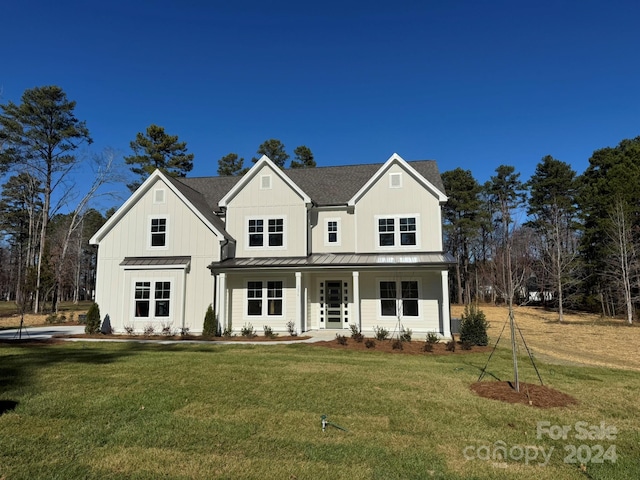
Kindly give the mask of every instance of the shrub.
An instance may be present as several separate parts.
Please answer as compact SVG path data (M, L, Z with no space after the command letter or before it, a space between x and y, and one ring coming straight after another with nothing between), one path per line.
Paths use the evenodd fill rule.
M395 339L392 344L392 348L395 350L403 350L403 341L399 339Z
M411 342L412 336L412 330L410 329L406 329L403 327L400 334L400 341L407 342Z
M161 331L162 335L167 336L172 336L174 332L173 333L172 323L162 323L161 326Z
M461 318L460 331L460 342L467 342L473 345L485 346L488 345L488 337L487 333L488 323L484 314L477 306L471 305L467 305Z
M367 339L365 342L366 349L367 348L375 348L376 344L375 340L371 339Z
M135 330L133 326L133 325L128 324L124 326L125 333L129 335L133 335Z
M105 335L110 335L113 333L113 329L111 323L109 314L107 314L104 319L102 323L102 325L100 329L100 332Z
M212 305L209 305L205 315L203 327L202 336L207 337L211 337L216 335L218 331L218 325L217 318L213 310Z
M223 331L222 334L222 336L227 338L233 336L231 328L227 326Z
M91 304L88 310L86 318L85 333L90 334L95 334L99 332L101 323L99 305L95 302Z
M446 350L448 351L455 352L456 347L456 343L454 339L452 339L446 343Z
M426 337L426 343L428 343L434 345L437 343L439 343L439 337L436 333L432 332L429 332Z
M180 330L180 335L184 337L189 336L189 331L190 331L189 327L182 327Z
M264 335L267 338L275 338L278 334L273 332L272 327L265 325L264 327L263 325Z
M290 336L297 336L297 332L295 326L295 322L293 321L289 321L286 325L288 332Z
M461 343L461 349L464 350L471 350L473 345L468 341L464 341L462 342Z
M253 326L251 323L245 323L241 329L241 335L242 337L253 338L257 335Z
M351 334L351 338L355 340L356 342L361 343L364 339L364 337L357 325L353 324L350 325Z
M430 341L425 341L425 342L422 347L422 351L427 352L432 352L434 348L434 344L429 342Z
M347 345L348 340L346 336L338 333L336 333L336 340L338 344L343 345Z
M375 326L374 329L375 338L380 341L383 341L387 339L389 335L389 331L383 327Z
M151 336L153 335L155 331L155 327L151 324L147 324L144 328L143 330L143 334L146 336Z

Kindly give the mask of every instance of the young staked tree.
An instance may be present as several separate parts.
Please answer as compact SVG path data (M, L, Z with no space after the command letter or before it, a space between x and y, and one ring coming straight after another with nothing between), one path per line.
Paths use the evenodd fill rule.
M187 153L186 142L178 142L178 136L167 134L163 127L152 124L147 128L145 133L138 132L135 140L130 142L130 146L134 153L133 155L124 157L125 163L131 166L130 170L139 177L127 186L132 192L138 188L147 177L157 169L173 177L184 177L192 170L194 154Z
M43 190L42 217L40 227L36 271L34 312L39 312L39 306L44 255L47 250L47 231L52 205L52 195L55 189L62 185L65 177L78 162L73 153L81 144L92 142L89 132L84 122L77 119L74 114L76 102L68 100L63 90L56 86L44 86L24 91L20 105L9 102L1 107L0 123L3 148L0 152L0 164L13 166L18 165L39 181Z
M471 259L472 243L479 235L482 218L482 203L480 198L481 186L475 179L470 170L456 169L442 173L442 178L446 192L448 196L448 200L443 209L444 227L446 241L449 251L454 254L456 261L455 271L457 300L459 304L471 304L471 286L472 282L470 269Z
M569 165L548 155L541 160L527 185L529 189L529 199L527 212L531 219L528 225L536 232L541 251L539 259L543 269L551 280L557 297L559 322L563 322L564 287L566 283L572 281L576 269L577 247L576 227L577 223L577 208L576 204L577 190L576 172Z
M513 234L517 224L517 216L523 206L525 198L524 186L519 179L520 174L515 172L514 166L501 165L496 169L496 173L485 185L488 199L491 204L498 235L499 244L496 250L499 254L501 283L499 287L508 304L515 389L519 392L519 376L518 369L515 324L513 304L516 291L523 283L525 273L523 268L519 268L512 255L513 245Z

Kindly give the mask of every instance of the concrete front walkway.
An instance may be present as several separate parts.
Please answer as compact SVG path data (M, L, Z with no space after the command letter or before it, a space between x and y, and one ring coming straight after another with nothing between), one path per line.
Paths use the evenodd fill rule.
M44 340L56 337L66 341L95 342L131 342L164 344L181 343L233 344L277 345L299 343L311 343L321 341L333 340L338 332L344 335L351 335L349 330L324 330L304 332L300 337L311 337L307 339L262 341L240 340L226 341L221 336L219 340L199 340L197 336L188 340L180 340L146 339L141 336L137 338L123 338L111 337L97 338L67 337L71 335L79 335L84 333L84 326L51 325L44 327L26 327L21 332L16 329L4 330L0 331L0 340L6 341L11 340Z

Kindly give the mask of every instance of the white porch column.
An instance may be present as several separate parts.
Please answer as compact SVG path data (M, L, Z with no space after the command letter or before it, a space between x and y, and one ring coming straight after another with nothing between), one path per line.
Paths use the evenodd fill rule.
M449 283L448 280L448 270L441 270L441 278L442 282L441 285L442 294L441 315L443 326L443 331L442 333L445 338L451 338L450 315Z
M353 307L352 318L355 323L358 327L361 332L362 329L360 311L360 303L359 280L359 271L352 271L353 297Z
M227 296L226 277L226 273L220 273L218 279L218 320L221 330L224 331L228 327L227 323L226 302Z
M300 335L302 332L303 323L302 320L302 272L295 272L295 290L296 294L295 307L296 326L296 330Z

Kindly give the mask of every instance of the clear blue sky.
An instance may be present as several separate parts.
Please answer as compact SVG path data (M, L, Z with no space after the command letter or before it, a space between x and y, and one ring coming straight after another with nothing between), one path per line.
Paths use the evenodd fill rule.
M471 170L478 181L485 182L500 164L514 165L526 181L545 154L570 163L581 174L594 150L640 135L640 35L637 22L640 17L640 3L631 0L451 1L234 1L180 0L46 1L6 1L0 9L2 16L0 70L1 102L18 101L26 88L57 84L77 103L76 116L86 121L94 139L93 152L110 147L129 155L129 142L154 122L186 142L195 159L191 176L215 175L219 157L235 151L249 163L259 144L269 138L280 138L290 153L298 144L310 146L319 165L384 162L395 151L407 160L435 159L443 172L458 167Z

